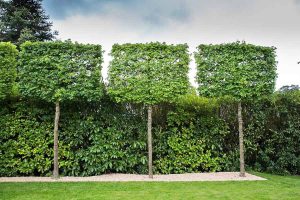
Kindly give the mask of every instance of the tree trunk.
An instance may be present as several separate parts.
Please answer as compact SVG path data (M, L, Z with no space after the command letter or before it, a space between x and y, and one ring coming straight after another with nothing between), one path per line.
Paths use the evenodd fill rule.
M58 126L60 114L60 107L59 102L56 102L55 105L56 110L55 111L54 131L54 167L53 174L54 178L58 178L59 177L59 173L58 158Z
M240 156L240 177L245 177L245 171L244 154L244 148L243 139L244 141L243 136L244 138L243 133L243 127L242 110L242 106L240 101L238 104L238 115L239 131L239 140Z
M153 178L152 163L152 107L150 106L148 106L148 168L149 178Z

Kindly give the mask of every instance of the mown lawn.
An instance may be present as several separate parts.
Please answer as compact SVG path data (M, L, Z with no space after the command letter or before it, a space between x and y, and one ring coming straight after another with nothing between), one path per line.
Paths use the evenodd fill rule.
M142 200L154 199L227 199L300 199L300 176L281 176L259 173L253 174L267 178L267 181L222 182L139 182L99 183L93 182L71 183L0 183L0 199L16 199L20 200L25 199L112 199L144 199Z

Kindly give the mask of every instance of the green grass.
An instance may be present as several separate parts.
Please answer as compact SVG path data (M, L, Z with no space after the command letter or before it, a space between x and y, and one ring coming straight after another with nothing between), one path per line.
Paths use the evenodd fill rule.
M267 178L267 181L221 182L125 182L114 182L100 183L92 182L70 183L0 183L0 199L19 199L17 200L28 199L32 200L35 199L128 199L132 200L137 199L141 199L145 200L152 199L223 199L294 199L300 200L300 176L280 176L261 173L255 173L254 174Z

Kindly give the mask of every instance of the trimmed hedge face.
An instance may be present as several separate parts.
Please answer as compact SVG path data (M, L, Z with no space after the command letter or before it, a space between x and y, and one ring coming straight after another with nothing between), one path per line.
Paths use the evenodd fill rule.
M86 45L75 43L69 41L63 42L58 41L56 42L26 42L21 45L19 73L19 85L21 94L26 97L34 99L40 99L49 102L72 100L85 100L89 101L94 100L99 100L103 94L103 84L101 76L101 65L103 61L101 45Z
M128 104L116 104L107 98L100 103L65 103L61 105L64 111L61 116L60 129L60 174L65 175L85 176L116 172L125 173L147 173L146 122L146 112L143 106ZM236 105L227 102L220 107L216 104L212 105L210 99L201 98L188 95L176 105L166 105L162 104L154 107L153 111L154 167L155 173L169 174L168 173L228 171L239 169L238 154L236 150L238 146L238 140L236 122ZM300 92L276 93L273 97L254 102L244 103L245 129L245 158L247 167L255 170L283 174L300 174L300 152L299 148L300 136ZM0 111L0 156L0 176L37 175L51 175L53 158L53 117L52 104L22 101L20 102L1 102Z
M112 48L111 54L113 58L110 64L109 73L109 82L108 93L115 98L117 102L125 102L144 103L148 105L158 104L156 103L173 101L178 95L185 94L189 86L188 75L187 77L189 60L188 47L186 44L182 45L168 45L164 43L157 43L137 44L125 44L121 45L115 44Z
M81 176L94 175L116 172L131 173L146 173L146 142L144 138L145 129L140 116L136 116L126 111L125 108L105 100L102 104L90 103L83 104L79 102L60 105L65 110L61 115L60 129L59 154L60 174L65 175ZM53 116L51 107L52 103L32 102L20 101L22 102L2 102L0 112L1 116L0 121L1 128L0 133L0 153L1 157L0 164L0 176L37 175L51 175L53 168Z
M12 44L8 42L0 42L0 100L2 100L11 95L16 76L16 66L17 62L16 60L18 52L15 45Z
M271 98L265 99L259 103L253 103L247 105L248 109L248 115L247 117L249 121L245 131L247 134L248 160L248 164L254 168L255 170L264 171L281 174L300 174L300 150L299 146L300 142L300 90L297 91L283 92L276 94Z
M275 86L276 71L275 50L274 48L258 46L241 42L237 42L233 43L216 45L199 45L195 54L195 59L197 67L197 76L196 78L199 85L198 90L200 95L204 96L213 97L231 96L238 100L256 99L261 96L271 94L273 93Z

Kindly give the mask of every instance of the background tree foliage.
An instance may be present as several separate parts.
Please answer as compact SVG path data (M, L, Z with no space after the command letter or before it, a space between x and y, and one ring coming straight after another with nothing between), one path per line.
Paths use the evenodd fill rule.
M49 16L46 15L42 7L42 0L9 0L11 1L0 0L0 41L9 41L15 44L20 44L26 41L45 41L54 39L58 32L54 31L51 31L52 24L49 20Z
M282 92L296 91L300 90L300 89L299 85L284 85L286 86L282 86L279 90Z
M54 168L53 175L57 178L59 173L58 166L58 129L60 113L60 102L71 101L91 101L100 100L103 95L104 84L103 84L101 76L102 50L100 45L86 45L75 43L70 41L62 42L59 41L55 42L26 42L21 45L19 75L20 92L25 97L38 100L55 103L54 143Z
M108 93L115 98L117 102L144 103L148 108L148 168L149 177L153 178L152 161L152 105L165 102L173 102L178 96L186 93L189 87L189 83L187 74L189 61L188 48L187 44L172 45L168 45L164 43L157 43L137 44L133 44L113 45L111 53L113 59L110 64L109 75L109 82Z
M234 43L216 45L199 45L195 54L195 58L197 66L197 81L199 85L198 90L200 95L211 97L220 97L229 96L235 99L238 103L239 142L240 146L240 176L245 176L244 157L243 130L242 107L241 101L257 99L265 95L272 94L275 87L276 69L275 52L275 48L257 46L243 42L236 42Z
M17 58L18 52L15 45L12 44L7 42L0 42L0 100L2 100L12 94L13 87L15 83L16 73Z

